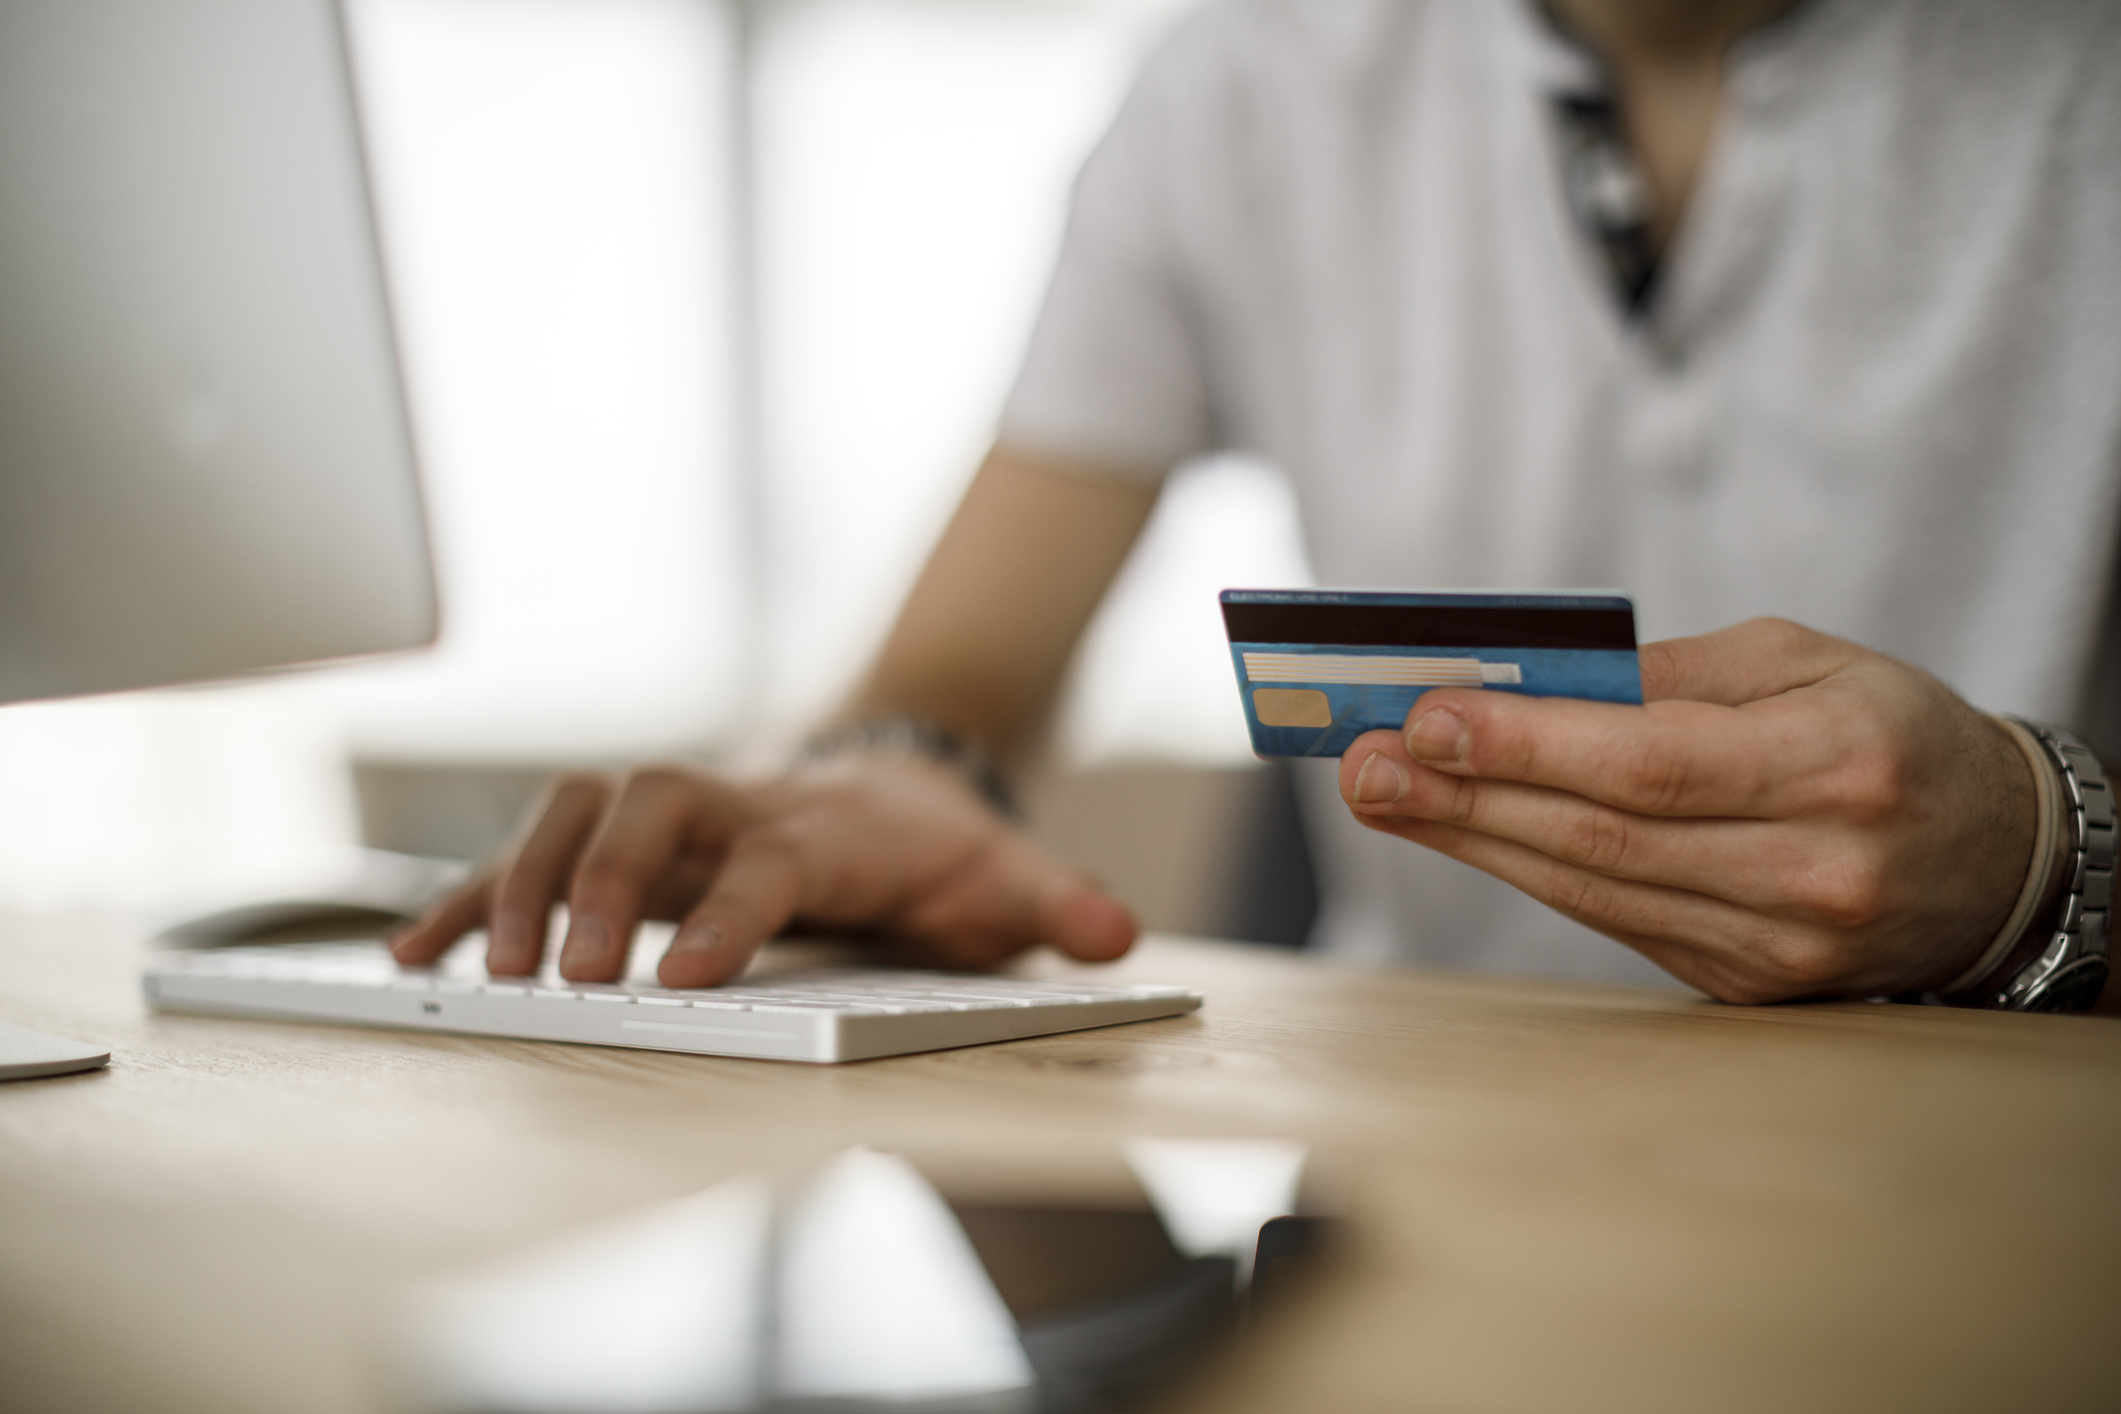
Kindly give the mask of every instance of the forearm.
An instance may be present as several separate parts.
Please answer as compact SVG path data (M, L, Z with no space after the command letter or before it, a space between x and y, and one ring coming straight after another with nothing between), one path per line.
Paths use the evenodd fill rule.
M1077 641L1148 517L1156 496L1154 480L1086 467L1044 463L999 450L989 456L925 566L874 666L838 718L900 713L937 722L1005 759L1022 754L1041 732Z

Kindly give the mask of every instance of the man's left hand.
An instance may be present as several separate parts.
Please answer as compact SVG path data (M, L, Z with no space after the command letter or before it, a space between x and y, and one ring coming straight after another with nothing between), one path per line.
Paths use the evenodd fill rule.
M1781 620L1756 620L1704 636L1646 645L1640 652L1644 707L1437 688L1421 696L1400 734L1372 731L1341 758L1340 791L1360 822L1468 862L1647 956L1676 977L1726 1002L1760 1003L1810 996L1863 996L1940 988L1973 963L2011 912L2027 872L2037 825L2032 768L2002 729L1917 668Z

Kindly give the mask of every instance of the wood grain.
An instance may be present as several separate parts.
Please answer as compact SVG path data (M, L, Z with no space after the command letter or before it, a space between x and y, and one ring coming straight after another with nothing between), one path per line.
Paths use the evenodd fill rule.
M908 1152L956 1194L1000 1198L1129 1191L1115 1143L1130 1134L1301 1138L1351 1165L1352 1250L1342 1275L1180 1405L1200 1410L2111 1410L2121 1396L2121 1023L1852 1005L1734 1009L1668 993L1422 973L1363 973L1234 945L1155 937L1116 970L1127 978L1197 984L1210 998L1197 1017L834 1068L245 1021L149 1016L137 997L142 930L120 919L0 919L0 1020L109 1045L108 1072L0 1086L0 1403L11 1410L364 1410L390 1407L389 1380L375 1358L396 1292L419 1277L756 1168L788 1174L851 1142ZM1030 971L1085 971L1042 957Z

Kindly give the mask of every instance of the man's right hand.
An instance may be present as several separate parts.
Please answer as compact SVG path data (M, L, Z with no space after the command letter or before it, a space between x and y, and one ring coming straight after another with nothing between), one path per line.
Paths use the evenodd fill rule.
M463 935L483 926L489 931L488 969L495 974L529 974L542 963L552 905L567 902L571 915L558 966L569 981L612 981L623 975L636 925L649 918L680 923L657 973L667 987L705 987L736 977L766 939L792 929L854 932L891 939L937 965L979 968L1041 943L1083 960L1110 960L1126 952L1138 932L1133 916L1080 871L1058 861L1002 820L950 769L917 759L863 758L760 784L740 785L674 766L642 770L620 782L597 775L569 775L553 782L523 839L510 853L393 939L392 954L404 965L430 964Z

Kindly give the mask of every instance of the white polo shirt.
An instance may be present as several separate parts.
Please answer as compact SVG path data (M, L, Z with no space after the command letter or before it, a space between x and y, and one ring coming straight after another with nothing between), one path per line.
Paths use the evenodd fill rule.
M1063 254L999 436L1027 452L1152 469L1223 448L1264 456L1293 478L1321 582L1349 586L1623 587L1635 595L1644 639L1702 632L1759 614L1779 614L1921 664L1980 706L2077 725L2110 751L2121 746L2121 664L2111 612L2121 501L2121 7L2101 0L1809 0L1735 47L1716 138L1644 320L1628 322L1597 247L1572 220L1560 181L1552 95L1596 73L1524 0L1222 0L1191 17L1162 47L1079 180ZM1315 943L1345 955L1617 979L1662 978L1649 964L1470 869L1352 824L1324 770L1307 778L1312 832L1327 899Z

